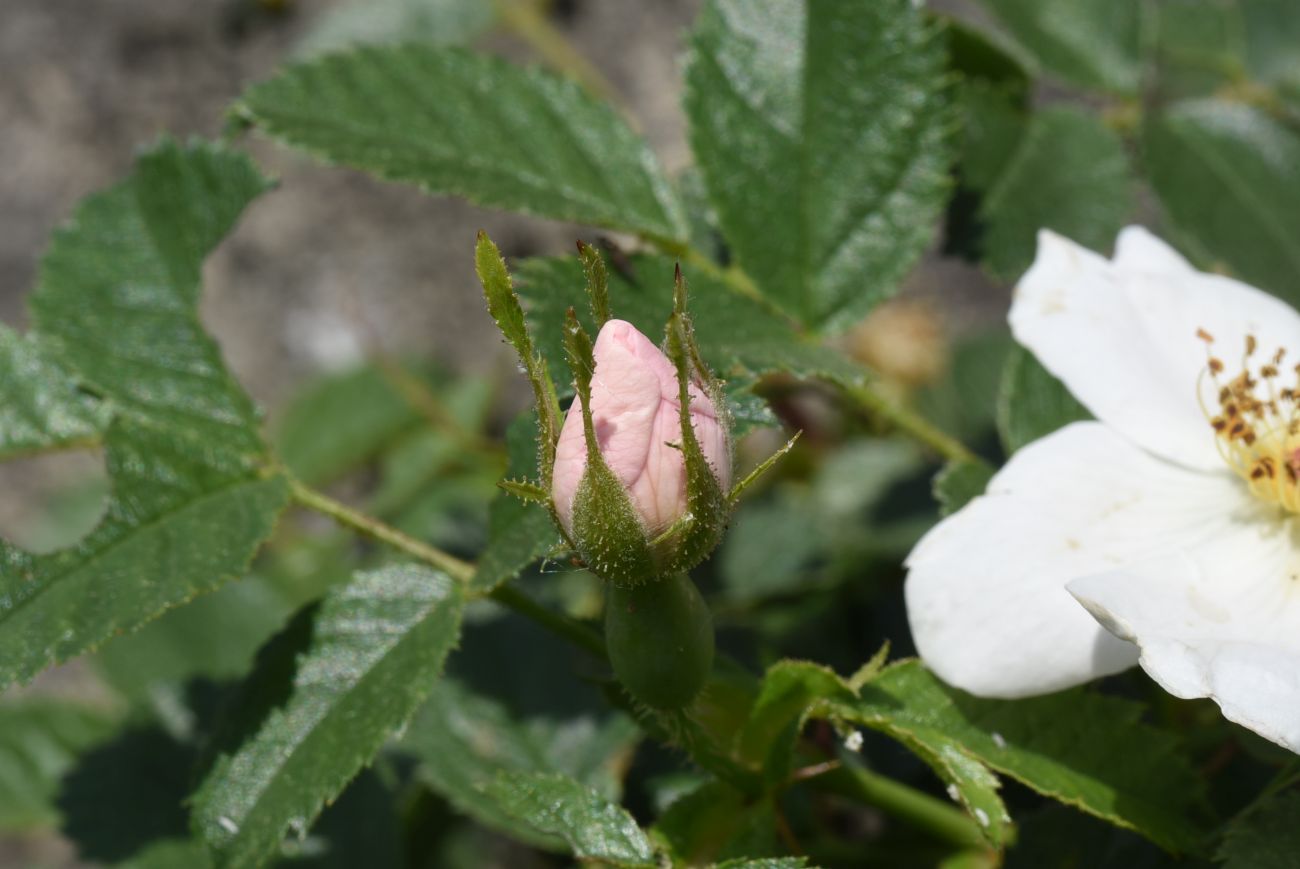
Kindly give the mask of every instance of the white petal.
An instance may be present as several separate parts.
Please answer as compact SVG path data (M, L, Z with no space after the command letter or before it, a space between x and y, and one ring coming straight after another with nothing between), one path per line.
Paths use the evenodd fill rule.
M910 555L905 593L913 636L922 658L946 682L983 696L1012 697L1050 692L1124 669L1137 661L1137 649L1102 630L1065 590L1068 582L1178 549L1224 525L1224 507L1250 497L1226 469L1212 473L1198 472L1154 457L1098 422L1073 424L1020 450L990 484L988 492L932 530Z
M1300 553L1293 528L1273 515L1262 517L1238 510L1229 516L1224 527L1187 551L1071 582L1068 589L1112 632L1139 645L1141 666L1170 693L1183 698L1209 697L1218 703L1226 717L1295 752L1300 752Z
M1114 264L1128 270L1179 277L1197 273L1193 266L1170 246L1142 226L1129 226L1122 230L1117 240Z
M1284 346L1294 361L1300 361L1300 314L1281 301L1237 281L1197 272L1150 234L1135 228L1122 234L1119 254L1113 263L1051 232L1041 232L1037 260L1018 285L1009 318L1014 335L1096 416L1147 450L1192 467L1211 469L1221 465L1212 434L1197 397L1197 380L1206 364L1206 348L1196 335L1201 328L1216 337L1214 349L1234 373L1247 333L1258 338L1261 358Z

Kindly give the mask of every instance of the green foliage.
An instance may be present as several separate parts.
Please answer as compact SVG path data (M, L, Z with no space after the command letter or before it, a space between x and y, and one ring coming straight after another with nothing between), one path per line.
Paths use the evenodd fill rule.
M568 52L562 18L505 1L382 0L349 4L306 24L305 55L242 96L233 118L321 159L473 202L627 233L567 256L523 259L518 294L499 250L481 233L474 260L490 314L521 359L539 412L500 428L517 410L494 382L385 358L312 382L281 414L269 449L260 412L226 368L198 316L202 262L270 182L230 144L161 142L144 152L125 181L88 198L55 236L41 266L27 335L0 324L0 460L80 447L102 447L109 480L75 498L107 513L94 529L5 500L0 520L17 530L56 526L69 548L40 555L0 541L0 688L92 649L90 666L69 675L107 693L102 708L43 696L44 685L0 699L0 833L57 825L83 861L141 867L531 865L553 851L602 865L795 869L803 865L1158 866L1216 843L1227 867L1291 865L1298 803L1291 755L1244 735L1206 703L1173 702L1141 675L1016 702L979 699L940 683L916 660L886 666L888 643L908 644L905 554L936 520L983 493L999 459L1088 413L1006 330L978 331L1005 301L1005 285L968 299L946 284L952 261L927 263L908 286L940 303L958 338L938 382L894 392L827 339L897 291L922 254L976 258L1000 286L1024 273L1044 227L1104 253L1133 214L1154 220L1196 262L1300 301L1300 17L1291 0L986 0L968 19L994 16L1004 29L985 31L905 0L707 0L686 41L687 166L669 179L585 60ZM612 315L659 337L682 376L713 392L713 371L738 433L783 422L804 436L748 493L715 562L640 588L613 587L563 561L532 565L563 548L546 503L563 395L591 387L591 335ZM575 82L458 48L497 22ZM732 507L682 429L694 517ZM685 526L654 545L661 560L699 561L721 529ZM603 535L627 499L606 474L604 493L588 498L578 537ZM746 468L772 450L761 432L737 451ZM335 520L281 517L290 500ZM885 644L851 677L837 674ZM942 219L944 250L928 249Z
M981 700L941 684L917 661L895 664L865 686L851 710L838 710L862 725L883 730L909 744L983 763L1046 795L1124 827L1134 829L1173 851L1197 851L1201 834L1187 817L1199 799L1198 779L1169 735L1141 723L1142 707L1131 702L1081 690L1013 701Z
M74 381L27 339L0 325L0 459L47 449L95 443L106 422L106 409L89 395L78 392Z
M686 865L701 865L713 861L725 861L719 865L731 865L731 858L780 853L774 828L774 805L769 799L753 800L741 791L723 782L708 781L675 800L665 810L653 830L656 840L661 841L677 861Z
M1300 107L1300 17L1296 16L1294 6L1285 0L1241 0L1240 8L1244 26L1244 60L1250 71L1262 82L1276 88L1280 95L1295 107Z
M500 806L493 791L487 787L500 771L563 774L611 800L617 800L621 792L621 772L628 760L638 732L628 717L616 714L601 721L589 716L557 721L547 717L517 718L501 703L472 692L453 679L442 680L409 727L402 744L419 762L415 776L475 820L520 840L553 850L563 848L563 840L542 832Z
M1000 328L962 339L955 343L948 369L940 380L927 386L916 395L916 406L927 418L965 442L978 443L995 425L995 403L1006 358L1014 343L1004 329Z
M985 0L987 4L1042 71L1069 84L1133 95L1138 90L1141 71L1140 44L1140 5L1126 0Z
M1177 239L1199 260L1226 268L1244 280L1295 303L1300 302L1300 256L1291 229L1300 225L1300 133L1256 109L1227 101L1207 100L1179 103L1148 122L1143 131L1146 169Z
M262 575L254 575L229 584L182 607L172 610L138 630L103 647L92 660L111 687L132 701L149 704L164 720L185 714L177 695L188 681L195 678L223 679L241 677L248 669L258 648L285 623L296 605L304 602L305 594L285 587ZM313 579L328 580L329 571L320 570ZM307 593L320 592L322 588L312 588Z
M58 805L62 819L61 832L77 844L78 853L83 859L112 863L134 856L157 840L182 838L186 830L186 814L183 804L196 754L193 746L156 727L131 727L79 757L60 783Z
M591 788L563 774L502 771L486 788L504 811L535 828L538 832L563 839L574 856L581 859L596 860L619 866L654 866L654 850L649 840L630 814Z
M411 182L430 192L459 195L479 204L676 239L686 233L680 207L649 151L611 108L584 94L578 86L538 71L522 70L492 58L455 49L406 44L397 46L364 47L292 66L246 92L236 109L277 139L310 152L324 160L363 169L387 179Z
M1017 346L1007 356L997 403L997 424L1003 447L1009 455L1031 442L1047 435L1072 422L1090 419L1091 415L1069 392L1061 382L1054 377L1024 348Z
M196 449L211 447L234 460L250 461L265 454L258 431L260 418L250 399L225 369L215 342L204 333L197 313L202 260L230 230L242 211L268 184L246 156L201 142L184 147L167 140L139 156L132 178L85 200L70 223L60 228L41 263L39 285L28 301L40 350L75 378L79 386L111 402L115 415L190 439Z
M278 455L300 480L313 484L325 482L375 454L420 421L418 413L398 392L378 366L366 366L319 378L299 392L285 410L276 429L275 443Z
M266 655L231 719L246 738L219 756L193 799L193 831L212 849L222 866L258 865L276 849L284 832L291 829L301 834L320 811L369 760L390 735L410 718L441 672L444 659L458 640L463 599L460 587L447 576L414 566L395 566L367 573L328 593L309 621L295 620L300 632L305 627L310 643L307 653L281 660ZM298 652L288 643L285 652Z
M786 660L768 668L739 739L739 748L742 755L760 766L769 782L776 785L786 781L795 757L795 744L808 718L823 699L850 702L855 695L853 689L831 669L811 662Z
M85 201L73 222L61 229L42 263L40 284L30 301L37 346L84 387L108 402L116 418L104 437L113 495L102 523L76 547L37 557L0 542L0 683L27 680L45 666L74 656L240 574L271 531L288 495L283 480L254 467L264 454L254 406L223 367L215 344L203 334L197 312L201 261L265 184L246 158L203 143L184 148L167 141L141 156L132 178Z
M695 336L706 364L735 389L749 387L764 373L778 372L850 383L861 382L866 376L865 370L838 352L798 334L786 319L769 311L761 302L741 295L708 273L696 273L687 266L685 270L689 288L689 305ZM563 344L564 312L570 307L576 308L585 326L586 299L582 289L582 270L576 258L533 258L519 264L520 292L529 305L529 316L539 347L551 364L556 382L568 382L567 374L557 366ZM629 321L647 335L660 334L673 306L673 261L662 256L631 256L628 271L614 271L608 278L613 316Z
M956 460L948 462L933 479L933 494L940 507L940 515L947 516L955 513L976 497L983 494L994 474L994 469L986 462L979 459L973 460Z
M723 230L740 263L768 298L800 321L817 329L847 326L892 292L928 243L947 190L951 117L942 90L943 42L906 0L853 3L813 0L805 4L716 0L707 5L693 34L688 62L686 104L692 146Z
M1217 855L1225 869L1283 869L1294 864L1295 856L1300 845L1300 827L1295 823L1300 814L1300 792L1293 789L1273 795L1259 804L1250 807L1226 826L1226 833Z
M490 509L487 547L481 554L472 584L474 588L486 591L517 576L528 566L560 545L560 539L548 510L542 504L525 502L512 493L504 491L494 497ZM509 458L506 479L522 480L537 468L537 427L534 415L528 411L513 422L506 433Z
M0 703L0 831L22 830L51 825L59 819L54 800L61 777L72 766L77 755L109 737L116 726L115 716L85 704L31 697Z
M1091 249L1107 250L1135 206L1123 141L1093 115L1073 108L1047 108L1031 116L1023 130L1016 133L1019 144L982 201L980 215L985 224L983 259L996 276L1013 281L1032 263L1038 231L1050 228ZM991 134L1007 139L1012 135L1003 122L989 125Z

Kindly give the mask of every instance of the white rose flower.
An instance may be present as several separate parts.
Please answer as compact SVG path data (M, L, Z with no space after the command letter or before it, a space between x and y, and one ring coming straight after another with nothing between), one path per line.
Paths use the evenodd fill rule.
M1125 229L1110 261L1050 232L1040 233L1037 260L1018 286L1009 317L1014 336L1089 409L1098 421L1070 425L1017 451L981 496L928 533L909 557L906 596L911 627L921 656L941 679L980 696L1011 698L1050 692L1123 670L1135 662L1175 697L1211 697L1229 719L1300 753L1300 373L1300 313L1270 295L1225 277L1201 273L1146 230Z

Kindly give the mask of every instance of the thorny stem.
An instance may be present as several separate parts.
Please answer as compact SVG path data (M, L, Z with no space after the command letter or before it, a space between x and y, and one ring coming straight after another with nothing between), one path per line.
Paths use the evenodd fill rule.
M825 774L817 775L812 769L806 780L819 788L877 808L955 845L988 848L975 822L958 810L910 786L856 767L827 765ZM468 583L475 571L475 566L354 509L290 477L291 495L300 505L330 517L342 525L395 548L419 560L444 571L461 583ZM598 631L581 622L546 608L515 588L502 584L488 593L473 596L485 596L531 620L602 660L607 660L605 641Z

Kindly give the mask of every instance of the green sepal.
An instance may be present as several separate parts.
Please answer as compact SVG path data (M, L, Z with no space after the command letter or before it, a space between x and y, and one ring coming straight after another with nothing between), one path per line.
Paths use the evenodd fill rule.
M633 587L652 579L659 573L647 537L647 533L623 485L604 460L596 435L591 410L591 380L595 365L592 340L578 320L573 307L566 314L565 345L581 409L587 453L585 470L575 495L572 516L572 536L574 546L589 570L609 582Z
M556 390L543 356L534 349L522 308L503 259L497 247L484 232L479 231L475 251L476 272L484 291L489 313L506 339L517 352L533 391L539 424L539 469L542 489L549 491L552 479L556 445L562 419Z
M607 270L601 253L594 247L578 240L577 247L584 273L593 317L598 331L612 316L609 295Z
M688 571L706 558L717 546L725 529L730 510L727 494L722 489L716 474L703 453L691 422L689 387L693 380L699 384L713 404L724 432L729 432L729 421L724 417L727 405L721 394L720 384L705 367L696 347L686 306L685 284L679 268L675 276L674 310L666 330L666 352L676 369L680 410L681 449L686 471L687 493L687 518L678 534L661 544L668 552L665 570L670 571ZM731 447L728 434L727 453Z
M802 434L802 431L796 433L782 446L761 463L743 479L734 486L728 494L727 499L732 506L736 504L743 493L775 465L778 460L791 450Z
M539 485L526 480L520 481L508 479L501 479L497 484L502 490L526 502L549 504L550 500L550 494L548 490Z

